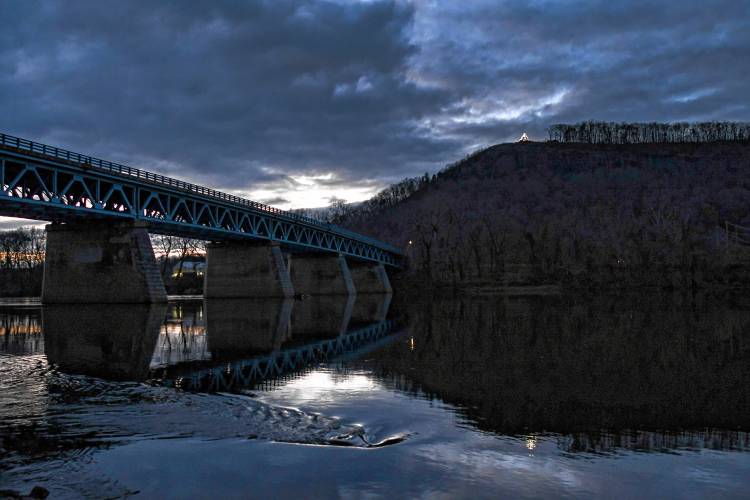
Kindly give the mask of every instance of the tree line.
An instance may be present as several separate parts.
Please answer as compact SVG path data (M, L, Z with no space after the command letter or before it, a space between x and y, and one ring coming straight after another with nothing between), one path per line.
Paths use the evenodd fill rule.
M32 269L44 263L44 257L46 241L46 236L44 230L36 227L30 227L0 232L0 269L6 270L19 269Z
M425 191L431 186L450 174L456 167L481 155L489 148L485 148L473 152L461 159L449 164L431 176L427 172L422 175L404 179L383 189L371 198L361 203L347 203L342 200L334 200L327 208L325 220L334 224L345 226L352 225L375 216L397 205L408 198L421 191Z
M690 143L728 141L750 141L750 123L744 122L698 122L692 123L686 122L664 123L624 123L596 121L586 121L575 124L555 124L548 127L549 140L568 143L613 144L668 143Z
M182 237L167 235L151 235L151 241L157 261L160 265L162 276L167 277L174 273L181 275L186 262L194 260L201 260L205 258L205 241Z
M0 232L0 296L35 296L41 294L42 275L46 242L46 235L43 229L36 227L24 227Z

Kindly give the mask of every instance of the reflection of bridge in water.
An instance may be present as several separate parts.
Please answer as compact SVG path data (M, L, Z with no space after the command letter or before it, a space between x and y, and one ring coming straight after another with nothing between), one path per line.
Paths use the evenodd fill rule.
M530 450L552 444L565 453L616 453L620 450L655 451L712 449L750 451L747 421L748 327L750 316L747 306L670 306L671 302L649 302L648 309L614 308L606 298L560 314L560 308L539 308L539 298L437 302L411 308L407 342L391 342L386 315L391 296L356 296L327 297L329 301L240 300L176 301L167 306L4 307L0 309L0 355L44 355L57 371L118 380L147 381L199 391L233 391L244 387L260 390L283 385L314 370L317 363L328 362L337 373L365 368L366 376L385 389L413 397L441 400L455 410L459 423L524 442ZM365 364L354 361L370 349ZM618 368L610 370L612 358L617 360Z
M73 308L65 306L45 306L42 311L45 342L43 349L49 361L63 371L116 380L153 380L166 385L198 390L224 390L276 377L367 346L386 337L393 323L386 320L391 295L364 295L360 297L346 296L317 297L310 300L288 300L217 299L172 303L166 308L162 305L133 305L115 304L106 306L80 305Z
M173 377L167 376L160 380L160 384L188 390L197 390L213 392L220 391L228 391L242 387L251 387L270 379L278 379L303 370L320 362L327 361L346 354L360 354L378 346L381 340L386 339L392 331L393 322L385 320L333 338L272 352L266 355L234 361L220 366L187 370L185 374Z

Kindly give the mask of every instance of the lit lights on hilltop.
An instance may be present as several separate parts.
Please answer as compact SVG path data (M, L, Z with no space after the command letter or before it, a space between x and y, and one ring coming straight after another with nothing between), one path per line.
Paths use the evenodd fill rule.
M527 436L526 443L526 447L529 451L533 451L536 449L537 445L537 441L536 436L530 435L531 436Z

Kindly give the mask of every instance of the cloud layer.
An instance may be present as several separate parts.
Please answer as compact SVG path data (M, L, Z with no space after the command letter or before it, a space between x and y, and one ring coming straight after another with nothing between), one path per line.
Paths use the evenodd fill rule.
M0 35L0 130L149 169L285 206L315 206L332 197L362 199L394 180L439 168L475 147L515 139L524 130L541 140L550 122L587 120L750 120L747 85L750 72L750 8L745 1L687 1L661 5L650 2L582 2L294 1L288 0L139 3L107 1L18 1L0 3L0 18L7 21Z

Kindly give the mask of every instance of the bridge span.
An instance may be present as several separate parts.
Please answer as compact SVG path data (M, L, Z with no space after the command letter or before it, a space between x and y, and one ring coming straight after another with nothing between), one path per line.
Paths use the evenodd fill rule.
M208 297L288 297L297 294L346 294L390 291L386 267L399 268L404 254L399 249L378 240L308 217L172 178L13 136L0 133L0 215L53 222L47 228L47 243L42 300L47 303L106 302L159 302L167 299L147 233L183 236L209 241L204 294Z

